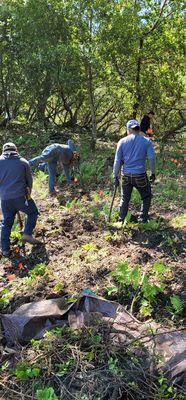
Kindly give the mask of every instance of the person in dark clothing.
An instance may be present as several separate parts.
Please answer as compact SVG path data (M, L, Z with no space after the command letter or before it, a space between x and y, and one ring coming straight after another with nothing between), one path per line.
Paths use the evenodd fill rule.
M144 115L141 121L140 127L141 133L142 131L145 135L150 136L152 135L148 133L148 131L151 127L151 121L154 115L155 115L153 111L151 111L146 115Z
M71 166L79 162L79 154L74 151L74 142L71 140L69 140L67 145L54 143L48 146L42 151L41 155L28 161L30 166L36 167L40 164L46 163L48 168L49 176L49 192L51 195L55 194L54 186L55 182L55 178L57 174L57 164L59 163L63 169L65 174L66 179L68 183L71 183L71 179L70 170Z
M127 214L133 187L137 189L140 194L142 201L141 213L139 218L139 222L148 222L148 214L151 202L151 188L150 183L155 181L155 155L153 146L151 140L140 134L140 125L138 121L134 120L129 120L127 123L127 137L125 137L119 141L116 150L113 171L115 187L119 186L119 180L118 176L121 168L122 178L122 186L120 207L119 214L119 221L124 221ZM149 161L151 171L150 182L149 182L146 172L146 159L150 160Z
M1 229L1 244L2 254L6 257L8 257L10 253L10 236L15 217L17 212L20 211L27 215L27 219L22 238L22 242L28 242L32 244L39 244L40 242L31 236L36 225L39 212L34 201L30 196L32 188L32 177L29 165L27 161L19 155L16 147L14 143L6 143L3 147L3 151L0 157L0 195L3 218Z

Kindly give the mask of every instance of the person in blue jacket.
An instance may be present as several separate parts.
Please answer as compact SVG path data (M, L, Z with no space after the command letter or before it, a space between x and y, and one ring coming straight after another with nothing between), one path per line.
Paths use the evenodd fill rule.
M68 140L67 145L55 143L48 146L42 151L41 155L28 161L30 166L36 167L40 164L46 163L49 175L49 193L54 196L55 192L54 186L55 184L55 178L57 174L57 164L59 163L63 169L67 182L71 184L71 179L70 170L72 165L79 162L79 154L74 151L74 144L73 140Z
M116 151L113 169L114 181L116 188L119 184L119 174L121 169L122 180L121 199L119 213L119 221L124 221L127 214L130 200L133 188L134 187L139 191L142 201L141 212L139 217L139 221L144 222L148 222L148 213L150 208L152 195L150 182L155 182L155 152L151 140L140 134L140 125L138 121L134 120L129 120L127 123L127 136L121 139L118 143ZM146 169L146 160L148 158L151 172L150 181L147 176Z
M39 244L40 242L33 237L32 234L36 224L39 212L33 199L31 199L32 182L33 182L30 168L27 160L21 157L18 153L17 146L13 143L10 142L3 145L3 151L0 157L0 192L1 206L3 217L1 228L1 248L3 256L8 257L10 254L10 236L15 217L17 212L20 211L26 214L27 218L22 238L22 242L28 242L32 244Z

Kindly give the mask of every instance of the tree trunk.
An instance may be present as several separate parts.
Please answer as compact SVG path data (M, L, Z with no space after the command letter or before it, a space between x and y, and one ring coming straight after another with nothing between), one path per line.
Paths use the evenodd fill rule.
M139 49L139 54L137 62L136 79L136 101L133 107L133 118L136 119L137 112L140 104L141 99L140 84L140 74L141 70L142 54L141 54L143 47L144 39L142 38L140 38Z
M92 136L91 141L91 146L92 150L95 150L97 138L97 127L96 116L94 98L93 84L92 69L89 61L86 57L85 64L85 66L87 83L87 87L89 100L89 104L91 113L91 132Z

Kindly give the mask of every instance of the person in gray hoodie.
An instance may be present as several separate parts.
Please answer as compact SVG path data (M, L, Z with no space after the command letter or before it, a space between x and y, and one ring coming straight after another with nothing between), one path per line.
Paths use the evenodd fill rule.
M39 212L34 201L30 196L32 188L32 182L33 182L30 168L28 162L18 154L17 148L14 143L6 143L3 147L3 151L0 157L0 195L3 218L1 229L1 244L2 254L7 258L10 254L10 236L15 217L17 212L20 211L26 214L27 218L22 238L22 242L28 242L32 244L39 244L39 241L32 237L33 229L35 228Z
M59 163L63 169L67 182L71 184L71 179L70 170L71 166L79 162L79 154L74 151L74 144L73 140L68 140L67 145L55 143L48 146L42 151L41 155L29 160L29 165L35 167L36 167L40 164L46 164L48 169L49 175L49 192L51 195L55 194L54 186L55 184L55 178L57 174L57 164Z

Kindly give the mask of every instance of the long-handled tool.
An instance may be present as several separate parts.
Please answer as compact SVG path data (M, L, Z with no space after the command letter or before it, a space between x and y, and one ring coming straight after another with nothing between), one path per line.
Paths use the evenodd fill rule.
M23 229L23 225L24 227L23 223L20 212L19 210L17 213L17 219L20 227L20 231L24 230Z
M22 231L24 226L20 211L18 211L17 214L17 219L20 227L20 231ZM28 205L28 200L32 199L31 198L31 191L29 187L27 187L26 194L26 199L25 204Z
M108 218L108 222L110 222L112 211L115 198L117 190L117 186L115 184L114 189L114 191L112 200L111 204Z

